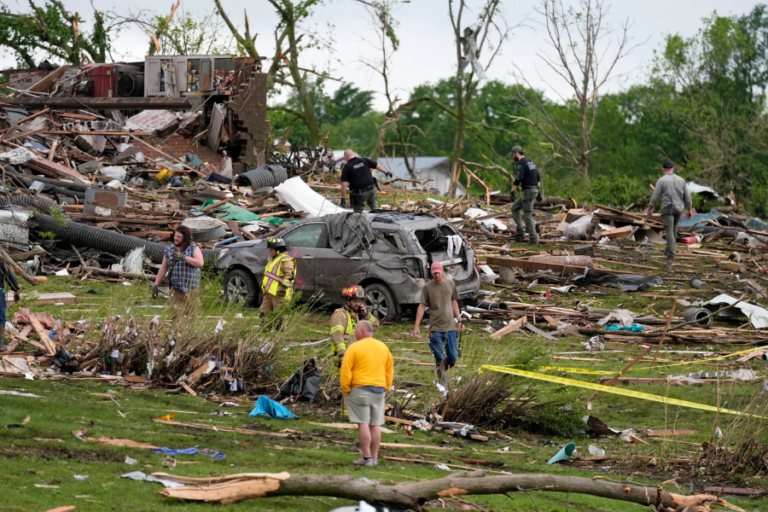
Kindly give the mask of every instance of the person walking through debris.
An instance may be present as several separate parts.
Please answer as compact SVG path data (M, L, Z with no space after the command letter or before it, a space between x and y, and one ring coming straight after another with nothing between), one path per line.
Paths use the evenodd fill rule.
M5 287L6 281L14 293L14 299L17 304L20 300L19 291L20 290L18 282L11 268L4 260L0 259L0 351L6 351L7 347L5 341L6 311L7 309Z
M200 283L201 269L204 263L204 259L201 249L193 243L191 230L185 226L181 226L173 232L173 244L166 247L163 256L163 260L152 289L152 297L156 299L162 291L160 285L167 278L169 282L170 292L170 302L174 312L174 318L178 320L178 316L191 316L197 308L198 294Z
M334 363L337 368L341 367L344 356L348 346L356 341L355 330L357 323L362 320L370 322L374 327L379 325L379 320L368 311L362 303L365 296L364 288L356 284L342 290L342 296L345 300L345 306L335 310L331 316L329 334L332 342Z
M541 201L540 188L540 176L535 163L524 155L523 148L519 146L514 146L510 154L517 163L517 170L513 186L510 194L513 201L512 210L513 219L516 225L516 232L514 240L518 242L525 242L523 223L524 220L529 239L528 243L533 245L538 244L538 235L533 218L533 209L534 201ZM514 193L519 186L523 189L521 194L515 201ZM523 221L519 214L523 210Z
M687 208L686 217L690 220L693 215L691 193L684 179L674 173L675 169L674 163L668 160L663 163L663 176L658 179L646 214L650 219L657 201L661 198L661 209L662 223L664 227L667 246L665 250L665 256L668 261L674 261L676 256L676 241L679 222L684 208Z
M362 453L362 457L352 463L358 466L378 466L378 452L381 439L381 426L384 422L385 392L391 389L394 375L393 359L389 348L382 342L372 338L373 325L364 319L358 323L354 333L358 341L349 347L343 360L341 371L341 389L346 398L350 422L357 424Z
M267 245L270 257L265 269L264 277L262 283L263 300L261 306L261 317L265 316L279 308L283 300L290 301L292 297L294 284L295 261L286 252L286 244L282 238L269 238ZM278 319L278 330L282 325L282 319Z
M454 281L445 278L443 265L439 262L434 262L431 267L432 281L427 282L422 290L421 302L417 309L415 325L412 335L416 337L420 337L420 330L419 326L427 306L430 308L430 323L429 346L435 358L438 376L442 382L447 382L447 371L454 366L459 356L457 341L457 325L460 330L460 312L458 304L458 295Z
M377 198L377 187L372 171L379 170L390 177L394 176L389 171L375 161L368 158L359 158L350 148L344 151L345 164L342 169L341 178L341 206L346 208L346 189L350 188L350 202L354 212L363 212L366 205L370 207L371 211L378 209Z

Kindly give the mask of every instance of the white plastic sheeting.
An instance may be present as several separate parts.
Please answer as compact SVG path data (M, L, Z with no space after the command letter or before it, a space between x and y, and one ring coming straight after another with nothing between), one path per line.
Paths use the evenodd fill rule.
M485 228L490 229L496 228L499 231L504 231L508 229L506 225L500 221L496 219L484 219L482 220L478 220ZM470 220L489 215L487 211L477 208L470 208L465 211L464 217Z
M317 217L350 211L350 210L339 207L313 190L299 177L293 177L273 189L277 192L277 197L281 202L290 204L295 211L305 211L312 217Z
M750 321L753 327L757 329L763 329L768 327L768 311L761 307L750 304L746 302L740 302L732 308L725 309L719 315L725 317L739 317L746 316ZM705 303L704 306L716 306L707 308L713 311L717 310L723 304L734 304L739 300L726 294L721 294Z

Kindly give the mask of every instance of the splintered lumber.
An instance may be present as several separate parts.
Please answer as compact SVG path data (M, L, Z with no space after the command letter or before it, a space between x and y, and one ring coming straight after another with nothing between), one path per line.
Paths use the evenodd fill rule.
M41 344L43 344L49 356L53 356L56 352L56 348L54 343L50 338L50 333L47 331L36 317L34 313L30 312L29 315L30 323L35 331L40 335Z
M80 109L87 108L95 110L187 110L191 105L186 97L175 98L169 97L131 97L119 98L57 97L50 98L40 97L20 97L9 100L3 99L3 103L27 107L48 107L54 109Z
M525 316L518 319L514 322L493 333L490 337L492 340L496 340L500 339L504 336L518 330L522 327L527 324L527 317Z
M630 225L618 228L599 232L599 238L607 237L610 239L614 239L628 236L632 231L633 227Z
M65 64L50 73L39 81L28 88L28 92L48 92L51 87L60 79L64 76L69 66ZM74 108L80 108L79 106Z
M58 179L73 180L77 183L90 185L91 183L77 171L63 165L43 159L32 159L25 163L29 168L46 176Z
M249 499L282 496L329 496L356 501L361 501L410 510L423 510L423 504L432 500L455 496L500 494L539 491L584 494L642 505L668 508L675 510L695 505L705 499L709 505L717 505L736 510L743 510L714 495L682 495L669 492L660 487L654 489L632 482L616 482L603 479L545 474L504 474L489 477L487 471L468 472L458 472L437 480L418 482L402 482L391 486L364 480L352 475L291 474L287 472L249 477L243 474L236 475L232 481L216 480L212 484L194 485L163 489L160 494L174 499L224 504L230 504ZM178 475L167 475L170 480ZM152 476L165 477L164 473ZM405 459L416 462L420 459Z
M180 383L180 384L182 388L195 398L197 396L197 392L193 390L190 386L183 382Z
M561 272L572 274L584 274L586 266L567 265L542 262L513 258L489 256L487 259L487 264L492 265L496 265L506 267L520 268L530 270L549 270L560 273Z
M22 269L15 261L6 251L1 245L0 248L0 258L17 274L34 286L39 282L36 279L25 272Z

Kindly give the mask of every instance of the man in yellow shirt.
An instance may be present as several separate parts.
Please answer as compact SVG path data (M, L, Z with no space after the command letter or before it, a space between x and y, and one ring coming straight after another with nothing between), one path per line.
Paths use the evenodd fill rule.
M380 341L372 338L373 326L369 321L363 320L356 325L354 333L357 341L349 346L343 359L341 370L341 388L346 398L350 422L357 423L362 453L362 458L352 463L357 466L378 466L378 452L381 440L381 426L384 422L385 392L391 388L394 374L393 359L388 347Z

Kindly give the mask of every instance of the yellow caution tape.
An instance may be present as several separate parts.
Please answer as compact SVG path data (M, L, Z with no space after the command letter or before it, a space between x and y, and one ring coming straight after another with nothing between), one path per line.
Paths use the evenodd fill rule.
M617 372L613 371L595 370L581 368L565 367L557 367L543 366L538 368L538 370L549 371L555 371L569 373L585 374L600 375L613 375Z
M768 348L768 345L763 347L755 348L726 355L706 359L661 365L653 366L654 370L663 368L687 365L693 365L700 363L721 360L761 350ZM538 368L539 370L550 371L555 371L569 373L603 375L615 375L622 376L624 372L585 369L572 367L557 367L543 366ZM650 366L630 368L627 372L649 370Z
M654 366L653 369L696 364L706 362L721 360L745 354L766 349L768 346L759 347L722 356L698 360ZM638 371L651 369L647 366L646 367L634 368L627 371Z
M556 383L571 386L630 397L684 407L719 413L748 416L758 418L762 418L761 416L749 414L741 412L677 399L614 387L582 381L521 370L489 365L483 365L479 370L479 374L485 369L492 371L504 373L552 383Z

